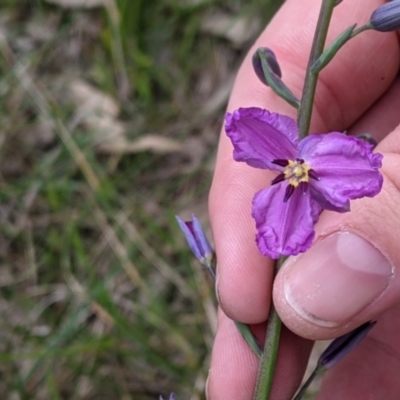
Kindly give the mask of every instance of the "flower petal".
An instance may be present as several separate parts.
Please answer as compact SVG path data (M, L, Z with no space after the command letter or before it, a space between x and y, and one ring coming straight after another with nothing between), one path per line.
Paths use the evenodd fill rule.
M316 187L312 186L316 183L311 182L309 186L311 193L312 198L324 209L327 210L342 213L350 211L350 201L348 200L339 206L333 204L326 198L324 193L320 191L319 191L318 187Z
M254 196L252 215L256 222L257 232L256 239L258 247L261 253L274 259L278 258L280 254L287 255L295 255L306 250L311 246L314 235L314 225L317 221L322 210L322 208L316 201L312 199L309 192L303 193L299 190L295 190L293 194L287 202L283 202L287 185L287 183L283 182L260 191Z
M289 117L270 112L260 108L240 108L231 114L227 113L225 117L225 129L228 136L232 141L234 148L233 158L237 161L244 161L249 165L257 168L281 171L281 167L270 162L275 159L292 159L296 158L297 152L298 129L295 121Z
M354 199L366 196L372 197L379 193L384 179L378 170L381 166L382 155L378 153L372 153L373 146L365 141L336 132L326 134L316 134L308 136L299 143L299 156L309 165L320 179L318 180L310 179L312 197L325 208L337 211L349 211L349 199Z

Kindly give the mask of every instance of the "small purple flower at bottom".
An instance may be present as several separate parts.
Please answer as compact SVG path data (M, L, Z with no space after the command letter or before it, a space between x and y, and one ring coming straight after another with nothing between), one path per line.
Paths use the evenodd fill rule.
M279 172L270 187L259 191L253 199L252 215L256 222L257 233L256 240L261 253L272 258L278 258L280 254L293 255L306 251L311 245L315 234L314 227L323 209L345 212L350 210L349 200L367 196L372 197L379 193L384 179L378 170L382 163L382 155L372 152L373 146L362 140L336 132L325 134L312 134L299 141L299 134L296 122L291 118L259 108L241 108L231 113L226 114L225 130L234 147L233 157L237 161L242 161L255 168L266 169Z
M169 400L175 400L176 398L175 399L175 395L172 391L168 399ZM159 399L160 400L164 400L164 399L160 394Z
M213 251L200 222L194 214L192 214L192 221L184 221L178 216L175 217L181 230L185 236L187 242L193 254L201 263L206 264L212 260L213 256Z

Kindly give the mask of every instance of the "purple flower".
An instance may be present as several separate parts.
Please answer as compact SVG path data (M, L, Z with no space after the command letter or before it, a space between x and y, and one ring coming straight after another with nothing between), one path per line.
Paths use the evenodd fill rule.
M370 20L370 24L372 27L374 29L381 32L387 32L394 31L400 29L400 0L394 0L377 8L372 14Z
M188 244L191 250L194 255L201 263L205 264L209 264L213 257L213 251L205 234L200 222L193 213L192 215L192 221L183 221L178 215L176 218L180 228L184 234Z
M253 199L252 215L256 222L257 233L256 240L261 253L272 258L278 258L280 254L287 255L296 255L310 247L315 234L314 225L323 209L345 212L350 210L349 200L378 194L382 187L383 179L378 170L381 166L382 155L372 153L372 145L362 140L336 132L325 134L312 134L299 141L297 123L291 118L259 108L240 108L231 114L227 112L225 129L234 146L233 158L237 161L243 161L253 167L279 172L269 188L260 190Z

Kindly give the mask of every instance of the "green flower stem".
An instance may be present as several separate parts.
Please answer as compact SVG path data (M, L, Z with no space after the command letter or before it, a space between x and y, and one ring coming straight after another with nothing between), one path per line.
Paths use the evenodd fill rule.
M369 30L373 29L372 25L369 23L359 28L354 30L352 34L351 38L353 38L359 34L367 30Z
M356 26L356 23L348 28L333 41L330 46L324 50L321 56L315 62L312 67L312 72L314 73L319 72L329 64L329 63L348 40L352 38L352 34Z
M235 321L235 324L238 330L253 352L259 359L261 358L262 350L260 345L257 339L253 334L251 330L249 325L239 322ZM206 258L201 261L201 264L206 268L215 284L216 278L217 259L215 252L210 260Z
M317 375L325 369L319 365L314 369L314 370L310 376L301 388L295 397L294 400L301 400L305 394L307 392L306 391Z
M306 76L298 116L298 123L300 135L300 138L307 136L309 132L313 105L319 72L313 72L312 67L323 51L333 10L336 4L336 0L323 0L321 9L313 42L309 61L306 72Z
M235 321L236 328L238 329L242 336L258 359L261 360L262 354L263 354L262 349L258 341L251 331L250 326L244 323L239 322Z
M282 323L278 315L272 302L271 303L271 307L269 315L266 335L263 354L262 354L259 367L256 387L253 399L256 400L267 400L270 394L274 375L278 351L281 328ZM288 258L285 256L281 256L278 260L275 267L275 276L284 262Z
M298 115L298 123L300 134L300 138L304 138L309 132L311 118L316 87L319 73L312 71L312 67L323 52L328 30L334 7L337 5L335 0L323 0L308 64L306 72L306 77ZM282 323L272 303L269 316L264 348L260 363L255 392L253 400L268 400L271 392L277 357L279 345L279 341ZM275 276L287 257L281 256L276 264L275 271Z
M356 36L361 33L372 28L370 24L365 25L355 30L356 23L348 28L333 41L328 48L325 49L320 57L315 62L312 67L313 74L321 72L323 68L325 68L334 57L337 53L348 41Z
M207 259L204 259L201 263L207 270L211 277L214 282L216 281L216 258L215 251L214 253L211 260Z

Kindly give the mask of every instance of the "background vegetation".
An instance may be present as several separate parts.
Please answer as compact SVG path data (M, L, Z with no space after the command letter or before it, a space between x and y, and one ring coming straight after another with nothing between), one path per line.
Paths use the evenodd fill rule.
M155 399L174 390L178 399L202 400L216 318L212 285L189 254L174 219L175 213L188 217L193 210L206 223L206 203L222 116L235 73L247 49L282 1L275 0L2 0L0 6L0 399Z

